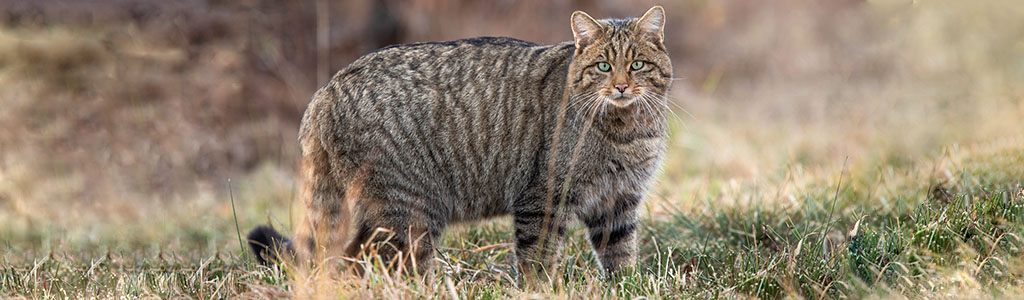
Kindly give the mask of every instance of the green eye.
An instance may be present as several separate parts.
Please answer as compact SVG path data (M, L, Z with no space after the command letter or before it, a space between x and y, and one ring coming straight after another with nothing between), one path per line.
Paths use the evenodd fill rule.
M644 62L640 61L634 61L631 65L632 70L639 70L643 68L644 64Z
M605 62L601 62L597 64L597 66L600 71L607 72L610 70L610 64L609 64Z

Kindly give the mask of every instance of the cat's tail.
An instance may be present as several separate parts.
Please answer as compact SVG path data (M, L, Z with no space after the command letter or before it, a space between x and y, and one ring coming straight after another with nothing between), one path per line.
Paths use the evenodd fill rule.
M295 252L293 244L291 240L279 233L270 226L266 225L260 225L253 229L247 236L248 244L255 255L258 262L263 265L269 265L293 259Z

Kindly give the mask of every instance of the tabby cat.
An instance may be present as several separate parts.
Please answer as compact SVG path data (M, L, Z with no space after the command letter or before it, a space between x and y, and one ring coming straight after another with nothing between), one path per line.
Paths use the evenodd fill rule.
M332 256L358 257L373 246L383 259L404 257L408 265L422 271L430 268L435 245L448 225L510 215L514 221L516 256L521 273L548 270L558 262L567 226L575 218L587 227L589 239L603 269L612 272L632 265L636 261L638 209L662 159L666 141L666 94L672 82L672 66L663 42L665 16L662 7L654 7L638 18L596 20L580 10L570 16L574 41L545 46L509 38L489 37L391 46L363 56L338 73L314 95L301 122L300 135L304 184L302 197L307 210L292 242L265 225L253 230L248 239L263 264L277 251L287 249L300 262L321 262Z

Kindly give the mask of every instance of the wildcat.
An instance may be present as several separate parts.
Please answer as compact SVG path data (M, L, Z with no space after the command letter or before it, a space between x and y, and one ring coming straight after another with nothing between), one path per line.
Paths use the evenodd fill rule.
M277 251L293 253L298 262L321 262L331 256L358 257L373 245L384 261L404 255L406 263L422 271L430 268L435 245L448 225L510 215L514 221L516 262L521 272L543 272L558 262L567 227L574 218L587 227L589 240L601 266L610 273L633 265L636 261L638 209L662 159L666 141L666 95L672 81L672 66L664 44L664 10L657 5L638 18L596 20L581 10L571 14L572 41L546 46L509 38L481 38L391 46L366 55L347 66L314 94L302 120L299 140L302 154L303 200L307 210L293 241L262 225L249 234L250 245L264 264Z

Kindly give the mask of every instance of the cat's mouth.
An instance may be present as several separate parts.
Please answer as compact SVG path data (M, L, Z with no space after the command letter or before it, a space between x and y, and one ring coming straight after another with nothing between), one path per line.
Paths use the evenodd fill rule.
M606 102L610 103L615 106L621 108L626 107L632 104L635 100L635 91L627 89L625 91L621 91L612 89L605 94L605 98Z

